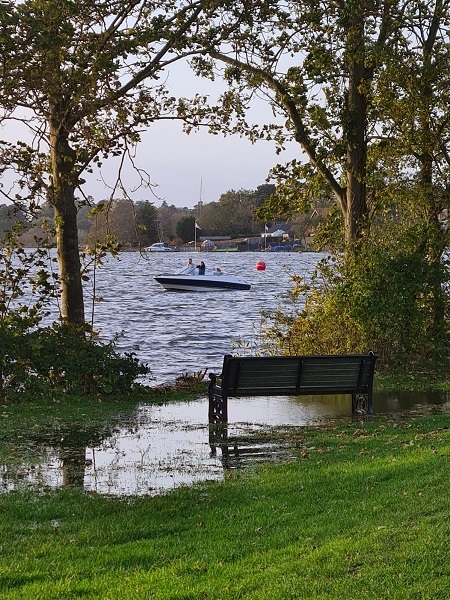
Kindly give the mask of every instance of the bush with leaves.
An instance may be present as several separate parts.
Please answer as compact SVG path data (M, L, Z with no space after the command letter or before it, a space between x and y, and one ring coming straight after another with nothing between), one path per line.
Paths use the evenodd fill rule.
M49 306L54 297L54 286L48 268L48 248L42 247L27 251L19 242L19 237L24 228L24 224L18 222L10 231L4 232L0 254L0 398L4 397L26 377L26 370L24 366L22 353L24 346L24 337L32 330L38 328L43 319L49 314Z
M79 328L56 323L49 327L36 329L21 336L20 341L13 335L6 335L1 341L8 343L8 359L4 375L7 380L6 391L10 397L22 393L45 393L49 391L58 391L84 395L116 393L124 394L132 390L136 378L149 372L148 367L140 363L133 353L119 354L115 349L114 341L106 344L90 339L81 334Z
M444 373L449 371L450 361L450 303L448 266L443 258L439 269L429 263L427 253L420 251L420 244L389 244L384 241L378 244L374 241L352 257L338 256L320 263L311 284L307 285L296 274L292 278L295 287L289 292L294 308L290 313L278 311L273 314L264 314L266 350L271 353L300 354L331 354L376 351L380 354L379 367L394 371L399 368L414 371L418 369ZM438 277L445 308L440 334L436 335L434 304Z
M115 340L105 344L101 343L92 336L91 326L74 326L58 323L42 327L43 320L50 315L50 303L54 302L56 281L52 280L51 269L48 268L50 258L47 247L27 251L19 244L20 225L6 237L0 256L0 399L15 399L39 395L47 395L56 391L87 395L113 393L125 394L130 391L138 377L149 373L149 368L139 362L133 353L119 354L115 348Z

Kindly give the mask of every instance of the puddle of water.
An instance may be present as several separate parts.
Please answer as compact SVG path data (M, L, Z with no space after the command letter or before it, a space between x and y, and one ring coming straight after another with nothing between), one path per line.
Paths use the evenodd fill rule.
M268 432L271 427L314 425L332 418L346 416L351 417L349 396L324 397L231 399L229 403L229 424L224 437L211 432L207 423L207 399L160 406L143 405L127 421L110 428L82 433L50 434L44 439L27 439L26 431L10 453L11 459L0 465L0 492L26 488L39 489L76 486L87 491L107 495L121 496L161 494L182 486L208 480L221 480L228 469L248 467L262 462L293 460L294 454L285 442L275 441ZM450 394L399 394L387 393L374 396L374 411L379 414L410 410L421 405L450 406Z

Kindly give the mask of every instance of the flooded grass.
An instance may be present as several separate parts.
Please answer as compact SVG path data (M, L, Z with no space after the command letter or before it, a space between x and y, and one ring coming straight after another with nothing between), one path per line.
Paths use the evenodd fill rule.
M63 399L59 402L24 404L20 406L3 406L0 415L0 490L4 492L27 489L35 490L56 489L69 486L106 495L126 496L158 494L203 480L221 480L225 469L249 466L253 456L254 463L264 460L281 460L287 451L270 443L264 434L249 433L250 426L235 426L230 431L230 449L226 444L213 445L206 419L205 399L182 402L161 402L161 397L156 395L154 403L119 400L95 402L78 399ZM179 399L180 393L171 396Z
M292 460L278 464L263 464L251 469L230 469L222 480L181 488L163 496L115 498L88 493L74 487L42 492L17 491L2 495L0 593L5 600L71 598L81 596L88 599L143 598L179 600L209 598L216 600L340 599L344 598L389 599L419 598L426 600L448 597L450 570L448 559L449 522L448 518L450 435L448 414L435 407L435 413L406 418L396 414L369 420L334 419L319 426L277 428L275 439L285 442L294 454ZM259 432L243 431L238 443L272 438L270 431L260 427Z
M175 489L204 481L222 481L231 470L254 468L261 464L295 461L299 432L307 425L327 427L338 418L351 421L349 397L309 398L264 398L230 402L230 416L235 419L219 432L207 424L207 401L204 395L194 398L191 391L177 393L122 399L90 400L62 398L58 401L24 404L20 406L2 406L0 414L0 491L58 489L64 487L75 487L85 491L114 496L159 495ZM376 406L392 414L421 409L421 405L411 403L428 397L391 393L377 396ZM441 394L428 399L437 410L448 405L447 397ZM181 393L185 401L176 402Z

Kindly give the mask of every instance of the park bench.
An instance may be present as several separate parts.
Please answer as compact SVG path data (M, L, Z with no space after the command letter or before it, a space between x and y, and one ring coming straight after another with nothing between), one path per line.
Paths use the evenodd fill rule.
M350 394L352 414L372 414L372 391L374 370L377 354L371 352L367 354L353 355L272 356L258 357L236 357L225 355L221 375L210 373L209 393L209 424L228 423L228 397L321 395L332 394Z

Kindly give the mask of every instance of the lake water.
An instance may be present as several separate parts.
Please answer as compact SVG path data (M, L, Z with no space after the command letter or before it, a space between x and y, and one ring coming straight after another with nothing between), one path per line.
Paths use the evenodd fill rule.
M119 260L110 259L98 272L96 295L105 299L95 305L95 324L105 339L110 339L116 332L124 332L118 343L119 350L134 351L140 360L150 366L155 383L173 382L178 375L206 369L220 371L224 354L231 353L236 345L240 346L239 353L243 354L244 343L254 349L260 330L260 310L270 310L289 305L285 295L292 272L309 280L317 262L326 255L313 253L219 253L147 253L145 257L135 253L122 253ZM193 256L195 262L204 261L208 268L219 267L226 273L243 276L253 287L248 291L167 292L154 280L154 276L164 272L177 272L183 268L189 256ZM256 271L256 263L262 259L266 264L266 271ZM86 304L88 312L90 303L88 298Z
M207 480L220 480L228 470L266 461L294 460L294 451L282 437L262 442L259 434L267 428L312 425L338 417L351 417L349 396L311 397L230 399L227 443L218 446L211 437L207 421L208 404L206 396L187 402L154 406L142 405L132 414L113 423L104 430L85 433L71 430L71 423L61 424L61 429L37 438L34 431L24 432L10 450L11 461L0 464L0 490L57 488L69 485L97 493L120 496L159 494L181 486ZM120 331L119 350L136 352L139 359L152 367L152 383L169 383L182 373L192 374L205 369L220 371L224 354L233 352L235 345L243 355L243 346L255 347L259 336L261 310L290 309L285 295L291 274L295 273L309 280L317 263L325 255L310 253L221 253L195 254L195 260L204 260L208 267L218 266L225 272L242 275L253 285L250 291L202 292L166 292L152 278L162 272L175 272L183 268L189 255L184 253L150 254L144 258L134 253L123 253L118 261L111 259L98 271L96 295L105 299L95 307L95 323L105 341ZM449 408L450 394L389 394L374 394L374 414L399 412L429 405ZM266 271L256 271L256 264L261 259L266 263Z

